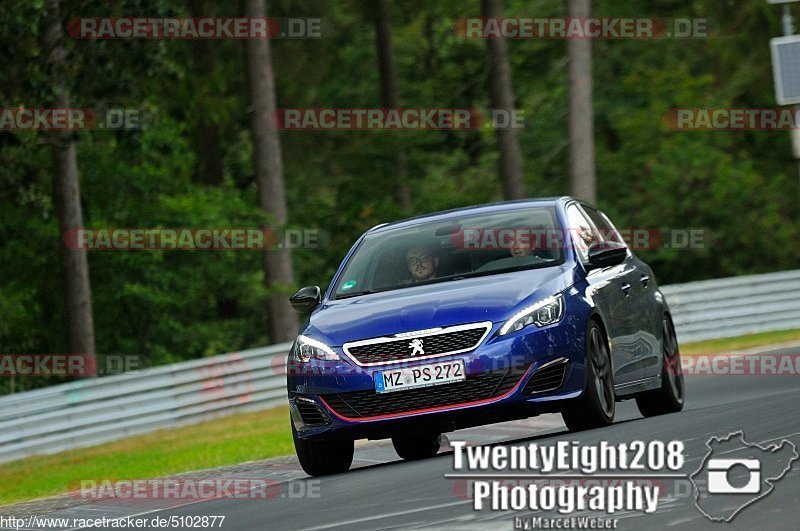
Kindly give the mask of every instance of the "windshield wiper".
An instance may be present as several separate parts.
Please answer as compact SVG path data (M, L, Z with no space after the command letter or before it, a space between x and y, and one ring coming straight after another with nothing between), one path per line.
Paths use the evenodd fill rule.
M344 299L369 294L376 293L378 290L366 290L362 291L344 294L337 294L335 297L336 300Z

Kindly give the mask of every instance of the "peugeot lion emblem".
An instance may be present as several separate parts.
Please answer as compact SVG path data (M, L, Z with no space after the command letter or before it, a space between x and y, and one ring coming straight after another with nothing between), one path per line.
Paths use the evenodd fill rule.
M409 343L408 347L412 349L411 356L421 355L425 354L423 347L423 341L420 339L415 339Z

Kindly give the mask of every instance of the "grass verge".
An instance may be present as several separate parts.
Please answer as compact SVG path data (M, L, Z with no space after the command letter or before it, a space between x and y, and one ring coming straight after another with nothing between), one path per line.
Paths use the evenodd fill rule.
M800 330L786 330L784 331L766 332L746 335L737 337L708 340L698 342L681 344L680 349L682 355L697 355L720 354L756 347L797 341L800 342Z
M65 493L82 479L143 479L290 454L293 450L287 407L282 407L262 412L237 414L182 428L168 429L92 447L64 452L49 456L36 456L0 465L0 505ZM681 345L682 355L701 355L723 353L754 347L796 341L800 341L800 329L755 334L733 338L711 340Z
M96 446L43 456L35 456L0 465L0 505L65 493L77 487L81 479L143 479L179 473L197 469L236 464L242 462L289 454L294 451L292 441L287 406L261 412L236 414L185 427L162 430Z

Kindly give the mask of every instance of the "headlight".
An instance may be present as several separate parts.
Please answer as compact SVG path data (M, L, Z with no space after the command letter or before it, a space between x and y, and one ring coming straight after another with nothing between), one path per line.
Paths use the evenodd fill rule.
M341 359L331 348L321 342L302 335L299 335L292 349L292 356L294 360L305 363L314 359L332 361Z
M564 308L563 293L547 298L537 303L522 310L513 316L503 325L499 331L499 335L504 335L508 333L517 331L531 324L541 327L556 323L562 319Z

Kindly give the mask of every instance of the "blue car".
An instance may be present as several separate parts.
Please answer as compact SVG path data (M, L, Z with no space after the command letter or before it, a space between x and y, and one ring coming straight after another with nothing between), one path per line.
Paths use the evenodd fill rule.
M612 424L616 402L634 398L643 416L681 411L685 398L679 351L669 309L649 266L635 256L609 219L595 207L569 197L506 202L451 210L377 226L363 234L349 251L324 295L318 286L304 287L290 298L293 308L308 314L287 361L289 405L296 452L303 469L313 477L346 471L353 461L354 440L390 438L399 457L410 460L431 457L439 451L441 434L458 429L560 411L569 430L584 430Z

